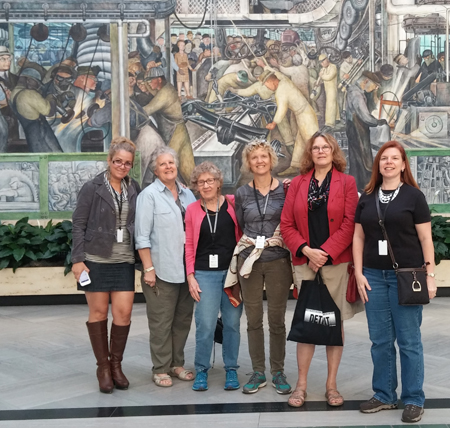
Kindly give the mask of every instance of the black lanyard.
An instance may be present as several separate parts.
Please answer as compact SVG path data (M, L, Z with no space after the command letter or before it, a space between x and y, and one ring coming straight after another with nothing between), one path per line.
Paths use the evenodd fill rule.
M122 182L121 184L121 190L120 199L118 196L117 192L113 189L114 196L118 206L119 216L119 229L121 229L122 223L121 217L123 205L123 191Z
M212 225L210 219L208 210L205 201L204 203L204 207L206 214L210 230L212 241L214 245L216 231L217 227L218 218L219 210L220 198L219 196L217 203L217 207L215 219L214 228L213 230Z
M264 223L265 213L266 215L267 206L269 198L271 187L273 182L273 178L272 176L268 193L267 194L266 200L264 208L264 212L261 212L261 210L258 199L257 195L256 188L254 180L253 181L253 185L254 195L258 210L261 217L262 223L261 228L261 232L260 234L262 235Z

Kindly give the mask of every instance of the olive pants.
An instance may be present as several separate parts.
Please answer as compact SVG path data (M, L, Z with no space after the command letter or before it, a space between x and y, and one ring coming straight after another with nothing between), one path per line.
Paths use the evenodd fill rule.
M270 370L273 376L278 372L284 372L286 337L285 319L286 307L290 288L293 282L291 264L289 258L282 258L275 261L254 263L250 276L246 279L239 275L244 306L247 318L247 328L249 348L253 371L265 372L265 354L263 320L263 292L265 285L268 312L270 355ZM244 260L239 256L238 263L238 270L242 267Z

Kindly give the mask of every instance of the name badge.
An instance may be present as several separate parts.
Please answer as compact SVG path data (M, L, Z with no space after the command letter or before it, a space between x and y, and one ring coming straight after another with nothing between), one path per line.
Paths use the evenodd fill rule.
M379 240L378 243L378 247L379 255L388 255L388 250L387 241L385 240Z
M255 248L258 249L264 249L265 237L266 236L257 236L256 241Z
M117 229L116 234L116 238L118 243L122 243L123 241L123 230L121 229Z
M218 255L216 254L210 254L209 257L209 268L218 268Z

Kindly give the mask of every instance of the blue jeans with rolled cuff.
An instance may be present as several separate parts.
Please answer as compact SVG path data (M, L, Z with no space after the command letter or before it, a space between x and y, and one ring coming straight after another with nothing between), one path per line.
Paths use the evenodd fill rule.
M239 367L237 362L238 360L240 341L240 319L242 314L243 306L242 302L237 308L233 306L224 290L224 284L228 270L212 271L200 271L195 271L195 277L202 291L200 294L200 302L196 303L195 312L196 334L195 367L196 371L208 371L211 366L210 362L217 319L220 311L222 317L223 327L223 334L222 355L226 370L232 369L237 370Z
M372 290L367 290L368 300L365 306L370 338L372 343L371 352L374 369L372 383L375 398L386 404L393 404L397 402L397 385L396 352L395 341L397 341L400 357L402 391L401 400L405 405L410 404L423 407L425 399L423 388L424 376L424 359L420 328L422 320L422 306L402 306L398 304L397 278L394 270L384 270L364 268L363 272Z

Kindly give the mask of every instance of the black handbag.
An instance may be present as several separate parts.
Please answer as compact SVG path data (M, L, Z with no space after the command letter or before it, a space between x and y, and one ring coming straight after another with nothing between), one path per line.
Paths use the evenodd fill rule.
M318 272L314 280L302 280L300 293L298 298L290 331L288 336L288 340L298 342L318 345L339 346L343 346L342 334L341 317L340 311L330 294L319 273Z
M398 301L400 306L424 305L429 303L429 297L426 279L427 275L426 266L415 268L399 268L394 255L384 223L384 216L382 216L380 206L378 194L378 188L375 193L377 213L378 213L379 223L388 247L388 251L397 277L398 297Z

